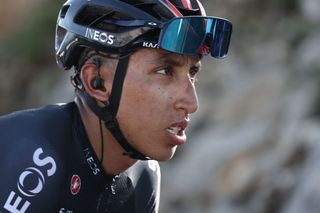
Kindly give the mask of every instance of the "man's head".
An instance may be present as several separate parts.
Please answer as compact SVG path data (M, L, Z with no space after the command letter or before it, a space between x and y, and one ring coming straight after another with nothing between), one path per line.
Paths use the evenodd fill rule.
M185 130L189 122L189 115L197 110L198 104L195 86L196 77L201 65L198 56L184 56L168 52L158 49L143 48L136 51L131 55L123 85L119 107L117 115L117 120L124 136L132 146L145 155L158 160L169 160L173 155L177 146L185 143L186 139ZM99 89L94 88L92 82L96 81L98 71L94 62L95 56L83 65L80 73L80 77L85 91L92 97L100 103L105 103L109 101L112 89L115 70L117 64L117 60L111 59L102 62L99 71L100 78L103 79L103 86Z
M140 159L149 159L166 160L171 158L174 153L176 146L186 143L185 129L188 125L189 115L197 110L198 104L194 84L195 78L200 66L200 58L208 53L217 58L223 57L227 54L232 28L231 23L223 19L205 16L204 10L199 0L72 0L68 0L61 9L57 23L56 38L56 55L58 64L65 69L70 69L73 65L76 71L75 80L77 87L84 91L84 98L91 109L102 121L130 157ZM107 106L101 109L97 103L103 103Z

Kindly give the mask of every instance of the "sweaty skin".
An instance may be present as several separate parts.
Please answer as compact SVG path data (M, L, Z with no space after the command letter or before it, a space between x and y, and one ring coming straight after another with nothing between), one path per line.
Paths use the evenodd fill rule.
M189 121L189 114L194 113L198 107L197 95L195 89L195 76L199 69L199 62L197 57L192 57L180 56L176 54L170 54L164 51L151 49L142 49L131 56L129 67L125 80L123 90L118 116L118 120L125 135L134 147L141 151L145 155L161 161L170 159L174 155L177 145L185 143L186 137L183 130L177 135L170 133L167 129L172 126L182 126L184 129Z
M187 128L189 121L189 115L197 110L198 106L198 102L195 87L195 79L200 67L199 57L195 56L183 56L171 53L158 49L143 48L131 55L126 76L124 81L117 119L124 135L130 144L144 155L156 160L163 161L170 159L174 154L178 145L186 143L185 129ZM133 165L137 161L128 157L122 155L123 149L105 127L103 131L105 146L103 163L105 170L112 174L117 174ZM100 72L101 77L104 81L104 90L97 90L90 88L90 84L97 74L96 67L90 63L81 70L82 80L87 92L101 102L106 102L111 91L114 71L111 66L106 65L101 67ZM96 153L101 153L101 145L99 135L99 122L97 117L89 110L84 101L79 100L77 103L89 137Z

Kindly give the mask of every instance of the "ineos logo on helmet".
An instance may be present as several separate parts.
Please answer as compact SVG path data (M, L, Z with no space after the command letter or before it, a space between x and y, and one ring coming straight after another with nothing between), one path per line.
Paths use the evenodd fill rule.
M59 66L68 71L72 66L77 65L77 60L81 53L84 47L98 48L96 42L101 43L104 50L108 50L109 45L111 52L115 54L142 47L142 44L137 46L137 40L143 37L148 41L149 37L148 30L159 26L164 22L172 18L179 16L183 16L174 5L167 1L154 0L150 1L142 1L144 6L141 7L140 1L132 0L92 0L88 1L78 0L67 0L60 10L56 28L56 59ZM199 9L201 3L197 0L191 0L195 2L192 4L194 12L192 14L203 15ZM137 20L142 21L145 27L139 27L135 24ZM118 20L126 22L119 23ZM63 52L63 55L59 55Z
M93 29L89 28L87 28L85 35L87 38L100 42L100 43L112 45L114 42L114 40L115 36L111 34Z

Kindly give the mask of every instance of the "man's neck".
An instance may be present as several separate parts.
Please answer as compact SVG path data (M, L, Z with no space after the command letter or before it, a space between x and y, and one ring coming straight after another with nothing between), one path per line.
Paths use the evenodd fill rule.
M103 122L101 128L103 136L101 138L100 126L99 122L101 122L97 116L95 115L81 98L78 97L74 100L79 110L82 122L83 122L87 135L92 146L95 152L99 159L101 159L103 154L103 160L102 165L106 173L112 175L117 175L124 171L133 165L137 160L131 158L127 156L123 155L124 150L114 138L109 131L105 128ZM102 146L104 150L102 155L101 152Z

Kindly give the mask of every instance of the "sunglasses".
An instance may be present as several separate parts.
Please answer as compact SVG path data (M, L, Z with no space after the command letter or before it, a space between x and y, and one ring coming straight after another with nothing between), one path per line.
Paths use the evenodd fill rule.
M65 20L60 20L60 25L74 33L78 34L87 39L93 40L101 44L106 47L124 49L124 47L128 50L136 48L139 44L139 39L131 45L126 45L142 35L142 42L149 40L143 36L144 33L154 29L159 29L160 31L155 42L149 42L154 44L150 46L150 47L163 49L170 52L185 55L198 55L196 54L206 55L210 53L214 58L222 58L226 56L228 52L232 31L232 23L228 20L216 17L204 16L186 16L184 17L177 17L167 22L163 23L150 22L143 20L103 20L103 23L110 24L114 24L119 26L132 27L130 33L108 33L94 28L82 26ZM99 50L100 47L96 45Z
M168 22L163 24L164 25L161 31L158 43L159 47L165 50L176 53L180 54L189 55L193 55L198 54L205 55L211 53L211 56L217 58L222 58L226 56L228 52L232 31L232 24L227 20L219 18L214 17L192 16L185 17L180 17L173 19Z

